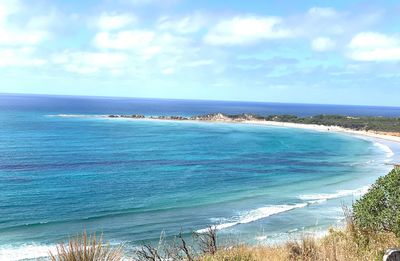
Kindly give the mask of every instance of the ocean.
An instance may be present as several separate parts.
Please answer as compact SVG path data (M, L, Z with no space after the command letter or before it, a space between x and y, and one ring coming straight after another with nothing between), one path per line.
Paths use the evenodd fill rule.
M255 244L274 242L305 233L321 233L331 226L338 226L343 220L342 205L349 205L368 189L369 185L378 177L387 173L391 163L398 158L399 146L388 142L340 134L288 128L226 123L184 122L96 118L89 115L118 114L175 115L188 116L219 112L234 114L240 113L313 115L318 114L334 114L400 117L400 107L345 106L266 103L86 97L2 94L0 98L0 260L16 260L46 256L49 249L54 249L54 245L82 232L102 234L113 244L123 242L129 246L134 247L144 242L156 242L163 231L169 238L182 231L187 237L194 231L200 232L210 225L215 225L222 240L233 240Z

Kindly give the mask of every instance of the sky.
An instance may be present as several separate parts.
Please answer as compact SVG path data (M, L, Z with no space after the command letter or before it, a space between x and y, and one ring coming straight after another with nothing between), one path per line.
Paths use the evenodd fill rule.
M0 0L0 93L20 93L188 99L232 100L274 102L400 106L400 1L374 1L324 0L292 1L142 0L28 0Z

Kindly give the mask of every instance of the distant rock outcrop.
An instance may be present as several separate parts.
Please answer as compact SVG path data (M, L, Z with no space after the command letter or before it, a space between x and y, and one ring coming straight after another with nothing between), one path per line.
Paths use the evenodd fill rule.
M166 120L188 120L188 118L181 116L151 116L150 119Z
M196 116L190 117L190 120L205 121L231 121L231 118L224 114L220 113L214 113L216 114L211 114Z
M142 119L146 117L143 115L134 114L132 115L108 115L109 118L127 118L138 119Z
M214 113L216 114L211 114L196 116L190 117L190 120L205 121L224 121L228 122L235 121L247 121L256 120L260 118L255 115L249 114L228 115L222 113Z
M168 120L174 120L183 121L188 120L197 121L201 121L224 122L237 122L257 120L261 120L264 119L259 116L251 114L247 114L229 115L221 113L215 113L211 114L201 115L189 117L179 116L153 116L147 117L143 115L134 114L132 115L109 115L106 117L113 118L123 118L138 119L142 119L149 118L147 119Z

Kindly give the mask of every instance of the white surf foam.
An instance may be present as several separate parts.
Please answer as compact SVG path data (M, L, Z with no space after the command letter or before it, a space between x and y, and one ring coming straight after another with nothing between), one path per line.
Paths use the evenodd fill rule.
M53 252L56 250L56 246L52 245L53 246L45 245L36 245L32 244L30 245L25 245L17 246L7 245L0 247L0 260L16 261L19 260L37 260L35 259L41 258L48 257L49 253L49 251Z
M231 227L241 224L245 224L249 223L277 214L295 209L304 207L308 205L308 203L301 203L293 205L274 205L263 207L253 210L247 212L241 215L233 221L225 223L218 224L213 226L214 229L219 230L225 229ZM196 230L197 233L204 233L208 231L208 227L204 229Z
M263 236L258 236L254 238L258 241L266 241L267 240L267 236L265 235Z
M45 116L52 117L57 117L72 118L87 117L88 115L72 114L49 114L51 115L47 115Z
M327 201L327 199L315 199L317 200L311 200L307 202L310 204L321 204Z
M53 117L70 118L108 118L107 115L97 115L79 114L50 114L45 116L49 117Z
M364 194L368 191L369 187L370 186L364 186L364 187L352 190L339 190L334 193L311 194L305 194L301 195L297 198L307 201L312 204L313 203L320 203L327 200L349 196L360 196Z
M386 153L386 157L389 158L393 157L394 155L394 153L389 146L386 145L378 142L374 142L374 146L375 146L379 148Z

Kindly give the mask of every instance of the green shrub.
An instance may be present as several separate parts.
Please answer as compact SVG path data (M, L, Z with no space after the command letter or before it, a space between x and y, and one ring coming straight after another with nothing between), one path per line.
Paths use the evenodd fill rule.
M370 231L377 231L393 232L400 239L400 168L396 167L388 174L378 179L368 192L353 205L354 219L355 223L359 228Z

